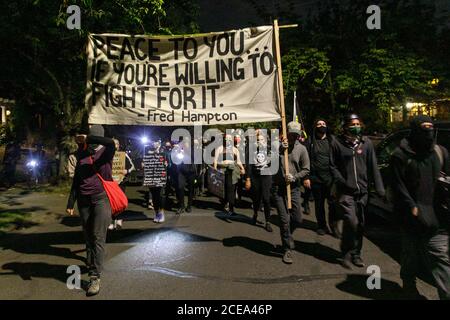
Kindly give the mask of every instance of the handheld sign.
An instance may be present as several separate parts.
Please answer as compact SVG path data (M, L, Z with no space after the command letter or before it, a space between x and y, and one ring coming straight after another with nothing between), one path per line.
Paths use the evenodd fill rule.
M113 158L112 171L112 177L114 181L115 181L119 184L123 181L124 177L123 172L125 169L125 152L116 152Z
M166 161L163 153L149 152L144 155L143 161L144 171L144 181L143 185L151 187L165 187L167 180L167 171L165 163Z
M208 184L208 191L214 195L222 199L226 198L225 197L225 192L224 188L225 182L225 177L223 172L215 169L211 166L208 166L207 182Z

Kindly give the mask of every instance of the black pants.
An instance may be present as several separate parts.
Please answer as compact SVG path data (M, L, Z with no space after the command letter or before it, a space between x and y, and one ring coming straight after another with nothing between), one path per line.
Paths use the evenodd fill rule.
M328 203L328 221L329 225L337 221L336 211L333 199L331 195L331 184L319 183L312 183L312 192L314 197L315 207L315 213L319 229L326 229L327 225L325 210L325 199Z
M310 212L310 207L309 203L311 196L312 192L311 189L307 188L305 188L304 193L302 195L303 201L302 206L304 211L306 212Z
M226 170L225 173L225 202L229 204L229 208L231 212L232 211L234 210L236 194L236 184L232 184L232 177L233 171L231 170Z
M439 294L440 299L450 300L450 270L449 247L449 235L445 232L440 232L432 236L426 237L420 234L408 232L405 228L402 233L402 248L401 269L400 273L401 277L404 282L415 283L421 263L426 267L426 271L432 275Z
M185 197L185 189L187 185L188 193L188 207L192 206L192 202L194 194L194 186L195 174L193 173L189 173L181 172L181 170L178 174L177 189L177 197L179 208L184 208L185 206L184 195Z
M350 254L355 257L360 257L363 244L363 237L365 217L364 217L367 204L367 194L363 195L339 195L337 202L337 208L340 214L343 218L343 228L341 246L341 251L344 256Z
M158 212L165 209L166 199L166 188L165 186L163 187L150 187L149 189L152 199L155 212Z
M253 207L254 215L257 216L262 203L264 206L264 210L265 218L266 222L269 222L271 211L270 195L272 184L272 177L269 175L254 175L251 180L252 189Z
M291 199L292 209L289 210L287 204L287 191L286 186L274 186L273 190L273 194L276 205L277 211L279 215L280 219L280 231L283 249L294 249L294 243L292 235L295 230L300 224L302 220L301 201L300 197L301 193L300 191L300 187L291 185Z
M88 196L79 195L77 200L78 204L78 208L80 215L86 243L87 259L87 265L89 276L95 276L100 277L103 267L105 256L106 237L108 228L111 222L111 209L109 200L105 192L104 193Z

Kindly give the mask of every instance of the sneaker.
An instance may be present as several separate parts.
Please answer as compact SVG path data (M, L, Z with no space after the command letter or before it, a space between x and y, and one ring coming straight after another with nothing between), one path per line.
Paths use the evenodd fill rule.
M100 290L100 278L96 277L91 277L88 286L86 294L86 296L93 296L98 294Z
M228 203L226 203L224 207L224 211L227 213L229 213L230 209L230 207Z
M186 208L186 212L188 213L191 213L192 211L191 206L189 206Z
M284 263L288 264L292 264L293 263L292 254L291 250L286 250L284 254L282 259Z
M352 263L356 266L362 268L365 266L365 265L361 257L359 256L353 256L352 259Z
M181 214L185 212L184 208L179 208L176 213L176 214L180 215L178 214Z
M108 230L114 230L115 228L114 224L112 223L108 226Z
M323 236L326 234L326 230L322 228L318 228L320 229L316 229L318 230L316 231L318 235Z
M115 229L120 230L122 229L123 220L121 218L120 220L116 220L115 223Z
M269 232L273 232L273 230L270 223L268 221L265 226L265 230Z
M153 221L155 223L159 223L160 221L159 220L160 218L159 213L155 213L155 215Z
M164 212L162 211L161 211L157 213L156 216L157 221L155 222L159 223L163 223L165 220Z

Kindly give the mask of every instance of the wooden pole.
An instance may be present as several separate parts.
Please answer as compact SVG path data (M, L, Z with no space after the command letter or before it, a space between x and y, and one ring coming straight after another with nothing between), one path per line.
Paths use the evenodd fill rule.
M283 135L282 136L283 140L288 138L287 137L286 115L285 110L284 96L283 81L282 76L281 57L279 39L279 28L277 19L274 20L274 34L275 44L276 58L278 77L279 96L281 112L282 127L282 131ZM291 188L290 183L286 182L287 196L287 201L288 209L292 209L291 196ZM284 152L284 157L285 175L287 176L289 173L289 166L288 151L286 148Z

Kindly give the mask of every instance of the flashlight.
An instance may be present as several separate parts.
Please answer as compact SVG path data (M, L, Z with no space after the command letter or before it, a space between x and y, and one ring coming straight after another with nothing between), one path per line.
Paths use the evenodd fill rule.
M33 168L37 166L38 163L36 162L38 161L32 160L28 162L27 165L28 166Z
M149 140L147 136L142 136L141 139L141 143L145 145L146 144L150 141Z

